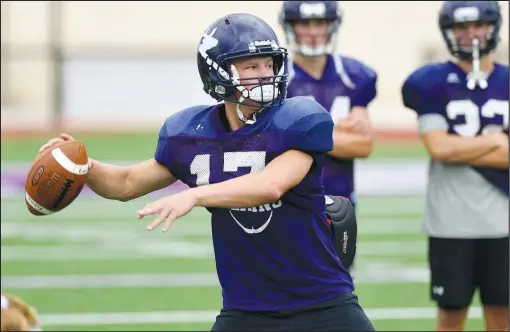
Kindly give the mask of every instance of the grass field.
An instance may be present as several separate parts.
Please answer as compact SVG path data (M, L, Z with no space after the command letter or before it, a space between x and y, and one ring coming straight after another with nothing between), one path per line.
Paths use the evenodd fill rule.
M158 131L157 129L151 133L147 133L103 135L76 135L76 139L83 141L87 147L88 155L99 160L142 160L152 158L156 147ZM41 136L29 137L22 139L2 139L1 152L1 161L29 161L34 159L40 146L48 141L53 136ZM403 140L399 145L392 142L382 141L376 142L371 159L390 158L426 158L426 153L422 145L418 143L414 138L409 140Z
M208 212L203 209L196 209L175 224L167 234L145 231L146 221L137 221L134 213L150 199L144 198L126 203L109 201L98 198L79 197L71 206L57 214L40 218L30 216L22 199L1 199L2 267L2 290L20 296L38 309L45 330L124 330L139 331L170 330L174 331L209 330L221 306L221 291L216 278ZM423 209L423 199L419 197L360 197L358 206L359 242L355 273L356 291L364 308L378 330L434 330L435 309L428 296L426 254L426 244L419 225ZM140 160L151 157L154 147L154 138L149 136L136 136L113 139L120 147L115 148L110 139L105 141L90 137L83 139L92 154L104 160ZM47 138L42 140L2 141L2 162L32 160L39 145ZM418 158L422 156L407 146L385 146L375 158ZM481 314L477 298L466 329L475 331L483 329Z

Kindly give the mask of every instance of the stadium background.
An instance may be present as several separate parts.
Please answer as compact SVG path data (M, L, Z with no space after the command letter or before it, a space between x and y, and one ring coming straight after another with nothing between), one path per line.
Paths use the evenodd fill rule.
M198 208L177 223L168 234L144 232L145 222L136 221L135 210L160 193L128 203L107 201L86 190L68 209L52 216L37 218L29 214L23 201L24 176L40 145L53 135L65 130L84 142L93 158L120 164L140 161L152 157L160 125L168 115L188 105L213 101L202 92L196 67L195 49L202 32L213 20L232 12L249 12L266 19L275 29L284 45L282 30L276 21L281 2L249 2L63 1L1 1L1 115L2 119L1 180L2 290L18 295L37 307L46 330L184 330L209 329L221 305L221 295L215 273L207 211ZM441 2L343 1L344 19L340 29L337 52L359 58L379 73L378 94L369 111L378 133L373 156L357 163L359 250L355 274L358 296L378 330L430 330L434 328L435 309L428 298L425 238L419 232L426 178L427 155L417 139L414 113L403 108L400 99L400 87L407 74L425 62L448 59L448 55L437 25L437 11ZM497 58L508 64L508 2L500 1L504 18ZM481 312L476 298L467 329L482 329Z

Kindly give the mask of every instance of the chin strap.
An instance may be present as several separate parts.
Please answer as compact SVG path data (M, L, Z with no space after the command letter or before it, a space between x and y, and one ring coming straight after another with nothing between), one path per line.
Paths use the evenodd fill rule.
M264 108L262 108L258 111L252 114L252 119L248 119L241 111L240 108L240 104L237 104L236 109L237 114L240 120L246 124L250 125L256 123L256 118L257 114L258 114L264 110Z

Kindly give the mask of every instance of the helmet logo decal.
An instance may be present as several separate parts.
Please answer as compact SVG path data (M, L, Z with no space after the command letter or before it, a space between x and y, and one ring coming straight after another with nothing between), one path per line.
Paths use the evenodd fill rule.
M454 18L455 21L460 22L476 21L479 20L479 12L478 8L474 7L462 7L456 9L453 14Z
M213 36L217 29L218 28L214 28L209 35L206 31L204 34L201 43L199 47L199 51L205 59L207 56L206 52L214 48L218 45L218 40L215 38Z
M324 3L322 2L318 2L320 3L302 3L299 8L301 16L304 18L320 17L324 17L326 13L326 7Z
M204 33L201 43L198 49L200 54L205 60L207 64L217 70L220 75L229 81L230 77L226 71L222 68L208 56L207 51L211 50L217 46L219 41L215 38L213 36L217 29L216 26L210 34Z

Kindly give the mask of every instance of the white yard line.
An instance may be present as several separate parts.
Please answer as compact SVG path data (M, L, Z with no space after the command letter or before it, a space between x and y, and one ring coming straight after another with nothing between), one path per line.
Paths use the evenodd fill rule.
M194 240L184 241L180 239L170 238L166 240L158 239L151 241L142 240L138 241L113 240L97 243L90 243L68 244L44 246L34 245L2 245L1 262L18 261L99 261L116 259L120 260L133 259L162 258L180 258L199 259L212 258L214 254L212 244L209 240L202 241ZM426 243L422 241L365 241L357 247L357 257L420 257L426 255Z
M212 325L220 310L209 310L207 311L184 311L162 312L133 312L111 313L93 313L71 314L45 314L39 316L44 326L71 325L103 325L126 324L161 324L184 323L209 323ZM366 308L364 309L368 317L372 320L403 320L426 319L435 319L436 315L436 309L431 307L405 307L403 308ZM481 308L477 307L471 307L469 313L469 318L474 319L479 319L482 317Z
M33 221L24 221L2 220L1 238L20 238L30 240L38 239L67 241L76 240L111 239L113 234L118 238L144 238L149 239L160 238L153 233L146 232L144 223L140 221L124 220L118 220L90 221L89 217L86 221L79 218L71 221L53 220L38 224ZM370 217L362 218L358 219L358 230L360 234L373 235L414 235L421 236L421 225L419 219L393 219L385 217L378 218ZM171 236L203 236L207 238L211 238L211 226L207 220L190 220L185 223L177 223L168 234L164 234L166 239Z
M103 221L90 223L80 222L71 222L63 224L59 222L47 222L43 223L2 221L2 240L15 239L24 239L28 244L12 245L3 245L1 258L2 262L15 261L61 261L70 260L77 261L92 260L133 259L171 257L196 259L213 258L213 253L210 225L205 222L178 224L167 235L160 232L147 232L140 223L112 221ZM358 251L359 257L380 257L389 256L402 257L406 256L411 257L424 255L426 251L425 240L405 241L385 241L395 234L419 234L417 221L408 220L366 219L360 222L359 231L360 237ZM51 245L30 244L31 241L42 241ZM381 235L366 240L361 237L365 235Z
M194 274L120 274L98 275L54 275L14 276L2 276L1 281L3 289L57 289L92 288L159 287L163 286L172 287L192 287L219 286L216 273L196 273ZM384 284L407 283L425 283L429 281L429 274L426 266L407 266L394 264L372 263L366 263L356 268L354 275L356 284Z
M94 288L109 287L113 288L136 287L155 287L166 286L181 287L185 286L192 287L219 286L216 273L198 273L196 274L125 274L103 275L66 275L50 276L46 275L34 276L3 276L1 280L3 288L10 289L51 289L74 288Z

